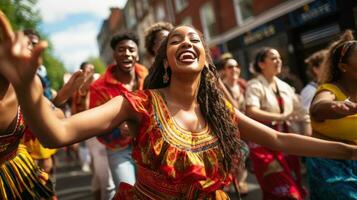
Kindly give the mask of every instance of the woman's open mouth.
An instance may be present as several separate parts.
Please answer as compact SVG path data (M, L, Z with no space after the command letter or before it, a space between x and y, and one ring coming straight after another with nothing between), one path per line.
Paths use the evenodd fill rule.
M181 52L180 52L177 57L177 60L182 63L189 64L190 64L197 61L198 56L197 55L194 51L186 50Z

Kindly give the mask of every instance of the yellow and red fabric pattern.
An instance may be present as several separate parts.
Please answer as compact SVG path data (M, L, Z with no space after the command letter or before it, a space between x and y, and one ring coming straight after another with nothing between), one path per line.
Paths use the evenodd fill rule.
M199 132L191 133L178 126L169 112L166 106L164 99L158 90L145 90L147 91L127 92L122 93L136 111L142 114L142 118L138 134L134 142L132 155L137 164L137 181L135 185L121 184L115 198L123 200L140 199L175 199L179 198L186 199L229 199L228 195L220 189L231 182L231 174L224 169L224 159L223 154L219 146L218 139L212 132L209 126Z

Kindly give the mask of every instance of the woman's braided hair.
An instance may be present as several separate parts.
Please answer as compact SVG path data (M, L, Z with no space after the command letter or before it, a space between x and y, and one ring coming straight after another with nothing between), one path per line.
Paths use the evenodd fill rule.
M347 63L348 57L349 59L352 53L357 47L357 42L354 38L353 34L351 30L346 30L340 37L339 39L331 44L328 49L327 55L325 61L322 66L323 68L322 72L323 72L321 79L321 83L329 83L334 82L340 79L342 74L340 67L339 69L339 64L342 63Z
M237 125L232 116L233 115L232 111L228 107L221 91L217 86L218 81L218 77L215 66L213 64L209 51L201 33L196 30L200 37L205 49L207 65L202 69L199 88L197 98L202 113L209 125L212 131L217 137L219 141L220 147L224 155L224 165L227 171L231 168L233 162L240 161L242 156L240 149L242 144L239 136L239 132ZM170 80L166 83L163 82L163 76L165 72L164 65L164 61L166 58L166 52L168 41L168 39L173 31L172 30L168 37L162 42L152 67L154 69L148 74L146 87L148 89L152 89L165 88L170 84ZM171 76L171 71L169 67L167 71L170 78ZM233 164L243 164L241 162Z

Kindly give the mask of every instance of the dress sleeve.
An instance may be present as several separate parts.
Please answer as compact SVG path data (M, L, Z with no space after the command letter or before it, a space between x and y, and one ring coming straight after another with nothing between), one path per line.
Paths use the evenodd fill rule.
M245 93L245 105L248 106L252 106L260 108L261 107L261 103L260 100L263 95L262 88L261 84L257 81L252 80L254 81L248 81L247 87Z
M135 92L123 92L122 94L123 96L129 103L134 109L134 110L143 115L142 122L147 123L148 123L149 115L148 107L150 106L148 92L144 91L139 91ZM130 135L126 135L122 134L119 127L117 127L109 132L97 137L98 140L107 147L111 149L121 149L127 147L131 142L132 138Z
M149 115L150 97L150 92L145 90L139 90L141 91L131 92L124 92L123 95L129 103L133 108L133 109L139 113L144 114L142 115L147 116Z

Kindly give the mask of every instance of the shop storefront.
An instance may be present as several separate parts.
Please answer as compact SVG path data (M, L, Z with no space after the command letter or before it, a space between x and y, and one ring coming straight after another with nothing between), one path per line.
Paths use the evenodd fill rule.
M276 19L255 28L226 42L227 50L234 54L243 67L242 74L245 78L250 78L251 74L249 71L249 67L254 60L254 55L261 47L268 46L275 48L279 51L283 60L283 65L290 67L290 72L296 75L305 83L309 81L306 74L306 67L304 61L308 56L317 51L326 47L342 33L344 29L351 28L355 30L357 26L357 1L351 0L338 1L336 0L316 0L298 8Z
M239 61L242 67L242 76L249 79L252 74L250 69L254 61L255 55L260 48L265 47L271 47L276 49L280 52L285 64L289 64L289 55L288 57L289 46L287 45L288 41L288 37L285 30L286 24L286 18L280 18L271 22L258 27L232 40L227 42L227 47L230 52L232 52Z
M288 14L290 27L289 34L291 43L294 45L294 50L292 56L295 61L295 71L304 82L307 82L306 69L304 61L306 58L315 52L325 48L340 35L342 28L341 28L339 7L336 0L320 0L318 1L314 1Z

